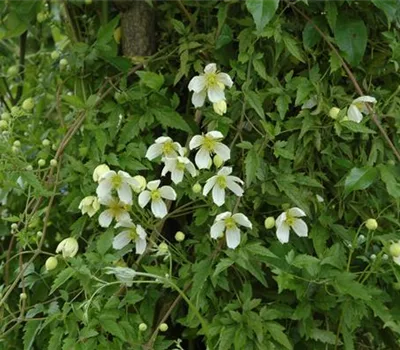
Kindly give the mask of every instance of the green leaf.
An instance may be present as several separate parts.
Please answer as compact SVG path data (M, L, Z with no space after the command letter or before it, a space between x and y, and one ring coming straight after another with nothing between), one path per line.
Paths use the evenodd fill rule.
M346 177L344 186L345 188L345 195L347 195L354 191L359 190L363 190L367 188L374 182L378 175L378 169L371 167L364 167L362 168L353 168L350 172L348 176Z
M231 29L226 23L222 28L221 32L217 40L216 41L216 49L219 49L225 46L231 42L233 38Z
M246 185L247 187L253 182L256 177L256 172L260 165L260 158L255 148L253 147L247 154L245 161L246 177Z
M75 272L72 268L68 267L69 268L66 268L60 272L54 281L51 289L49 294L51 295L52 294L62 285L70 279L75 273Z
M115 29L118 24L119 20L119 16L116 16L116 17L106 24L101 26L98 30L97 35L97 39L96 44L102 46L107 44L111 41L113 40L114 29Z
M281 325L279 323L273 322L268 322L267 321L266 326L267 331L271 334L272 338L280 344L284 346L284 348L289 349L293 349L293 347L288 337L284 332L285 328Z
M228 258L222 258L219 263L216 265L215 270L213 274L213 278L214 277L218 275L222 272L228 268L235 263L234 262L234 261Z
M323 32L326 31L326 27L324 19L321 17L317 17L312 19L312 21L307 22L302 34L303 40L303 44L306 49L308 49L312 48L319 43L322 37L315 27L315 25L323 31Z
M305 61L299 47L298 48L297 41L291 37L287 35L285 35L284 37L283 35L283 40L286 47L291 54L292 55L300 61L304 63Z
M260 96L260 95L253 91L245 91L244 93L246 102L253 108L260 117L261 119L265 120L265 114L263 109L262 102Z
M98 240L97 241L96 248L97 246L97 251L102 255L103 255L111 248L113 240L113 229L110 229L105 232L106 233L101 234Z
M372 297L365 286L358 282L353 280L356 276L356 275L349 273L344 272L340 272L336 278L334 284L335 287L340 294L346 294L351 296L356 299L367 300L371 300Z
M400 185L398 181L395 179L399 179L399 175L394 166L388 165L379 165L378 168L380 172L381 180L385 183L387 191L392 197L396 198L400 198Z
M139 76L142 83L151 89L157 91L161 88L164 83L164 76L162 75L147 71L139 71L135 73Z
M364 54L366 48L367 42L367 29L362 19L357 19L344 16L339 17L339 18L334 31L335 38L338 46L344 53L346 58L350 64L355 66L359 64Z
M248 10L251 14L255 23L258 34L261 34L266 25L270 22L276 11L279 5L279 0L246 0L246 5Z
M104 318L102 314L102 316L100 316L100 323L102 328L107 332L120 339L124 341L126 341L126 337L124 332L123 330L114 319L108 318L106 314Z
M331 331L320 329L315 328L310 331L310 338L311 338L317 341L324 342L322 343L334 345L336 342L336 334Z
M372 3L378 8L384 12L390 22L396 19L400 13L400 4L398 0L372 0Z
M23 338L24 350L28 350L32 349L35 339L36 336L42 323L42 321L36 320L32 320L28 322L26 322L24 329L24 334Z
M191 128L183 118L181 115L180 115L175 111L170 108L166 107L161 107L157 108L151 109L151 113L154 115L155 119L165 127L169 127L181 130L188 132L191 132Z
M46 349L51 350L59 350L60 348L61 343L63 335L64 335L64 330L62 327L58 327L52 331L52 333L51 337L49 341L48 348Z
M39 195L43 196L47 196L47 197L52 195L52 192L45 189L40 182L33 172L27 171L26 172L22 172L21 175L22 180L36 190Z
M87 107L83 100L78 96L74 95L63 95L62 98L64 101L78 109L84 109Z
M373 130L361 124L351 121L343 121L339 123L347 129L353 132L360 133L374 134L377 133Z

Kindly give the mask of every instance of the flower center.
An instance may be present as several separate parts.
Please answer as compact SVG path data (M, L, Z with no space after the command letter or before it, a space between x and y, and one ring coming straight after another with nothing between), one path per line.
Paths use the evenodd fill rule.
M133 241L135 241L138 237L137 231L136 228L131 228L129 231L129 238Z
M286 220L285 220L288 225L291 226L295 223L296 219L296 218L292 216L287 213L286 216L287 214Z
M120 215L124 212L124 207L117 201L112 201L109 205L109 209L114 217L118 217Z
M358 102L353 104L357 107L357 109L361 111L362 109L363 111L364 103L362 102Z
M163 145L163 149L162 147L163 152L165 155L169 155L173 153L174 153L174 147L172 142L170 141L166 141Z
M212 88L213 87L218 86L217 74L215 73L210 73L206 75L206 85L208 88Z
M176 165L176 168L181 171L184 171L185 169L185 164L178 161Z
M113 188L118 189L122 185L123 181L122 177L118 174L114 176L111 181Z
M208 136L205 136L203 142L203 148L204 148L209 152L213 151L215 147L216 143L216 140Z
M235 221L232 217L229 217L225 219L225 226L227 229L231 229L235 227L236 226L236 222Z
M161 197L161 195L158 189L151 191L151 197L152 201L155 201L160 199Z
M227 186L226 176L222 175L219 175L217 178L216 183L220 188L225 189Z

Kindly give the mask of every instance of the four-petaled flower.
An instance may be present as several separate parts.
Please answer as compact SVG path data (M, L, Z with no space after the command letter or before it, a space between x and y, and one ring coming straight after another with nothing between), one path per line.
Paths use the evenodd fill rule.
M299 237L307 237L308 233L308 228L306 224L303 220L298 218L306 216L304 211L296 207L294 207L286 211L279 215L276 221L276 226L277 230L276 233L278 240L282 243L287 243L289 240L289 233L291 227Z
M239 178L235 176L231 176L232 171L232 167L224 167L218 171L217 175L213 176L207 180L203 190L203 195L206 197L212 188L212 196L214 203L218 206L222 206L225 201L225 190L226 188L230 189L233 193L239 197L243 196L243 190L238 184L238 183L243 185L243 181Z
M122 227L127 229L123 231L118 234L118 235L114 237L113 244L113 248L119 250L123 248L131 242L135 242L135 248L137 254L143 254L145 250L147 245L146 240L146 233L142 226L133 224L131 221L119 221L115 227L115 228Z
M363 114L369 114L369 110L367 106L367 103L376 103L377 101L374 97L368 96L362 96L358 98L357 98L353 101L348 109L347 115L348 119L348 120L353 121L357 123L361 122L363 118Z
M132 186L140 186L139 182L131 177L129 174L123 171L118 171L118 174L114 171L108 171L102 175L99 179L99 184L96 191L100 202L109 200L112 196L112 190L116 190L118 194L119 199L125 203L131 205L132 203Z
M166 216L168 212L167 207L163 199L172 200L176 200L176 193L172 187L168 186L163 186L158 188L160 184L161 180L156 180L148 182L147 187L148 190L141 192L138 198L138 203L143 209L151 200L151 209L155 217L162 218Z
M129 206L125 203L114 198L108 198L104 201L100 201L101 204L105 205L109 208L105 210L100 214L98 219L100 226L105 227L109 227L114 218L117 222L124 221L130 221L130 217L128 211Z
M252 228L252 224L249 220L244 214L238 213L232 215L232 213L228 211L220 214L216 217L215 221L211 228L210 234L213 239L217 239L223 236L224 231L228 248L235 249L239 245L240 241L240 230L237 225Z
M204 135L197 135L192 138L189 144L189 148L192 149L200 148L195 157L195 162L199 169L206 169L210 168L212 162L211 158L211 154L216 154L220 156L224 162L230 159L230 149L220 141L224 138L222 133L218 131L211 131Z
M171 177L172 181L176 184L180 183L183 179L185 170L187 170L191 175L193 177L197 176L197 172L192 162L186 157L182 156L179 156L175 158L164 158L165 165L162 171L161 175L164 176L169 172L171 172Z
M173 158L178 156L182 150L182 146L178 142L174 142L170 137L161 136L155 140L155 143L150 146L147 151L145 157L150 160L152 160L160 156L168 158Z
M204 74L197 76L193 77L189 83L189 91L194 91L192 98L192 102L195 107L200 107L204 105L205 99L207 95L210 102L215 103L225 99L225 94L224 92L225 86L231 87L233 84L233 82L229 75L225 73L217 72L216 63L211 63L206 66L204 70Z

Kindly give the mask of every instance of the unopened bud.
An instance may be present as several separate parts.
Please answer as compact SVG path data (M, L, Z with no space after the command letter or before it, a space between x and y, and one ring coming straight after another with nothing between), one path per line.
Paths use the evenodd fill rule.
M388 258L389 258L387 254L383 254L382 259L384 260L388 260Z
M196 192L196 194L201 192L202 190L202 186L198 183L197 183L193 185L192 190L195 194Z
M148 327L147 326L145 323L140 323L138 329L139 327L139 331L144 332L146 331Z
M161 254L165 254L167 253L169 249L167 244L163 242L159 244L158 249Z
M274 217L270 216L271 217L267 217L264 222L264 225L266 229L270 229L274 227L275 225L275 221Z
M101 176L107 172L111 170L110 169L106 164L101 164L95 168L93 174L93 180L96 182L98 182Z
M365 224L367 228L367 229L372 231L377 229L378 228L378 224L376 220L372 218L371 218L367 220Z
M333 119L336 119L340 111L341 110L337 107L332 107L329 112L329 116Z
M10 113L6 112L5 112L1 114L1 120L5 120L7 121L11 119L11 117Z
M33 99L31 98L27 98L29 99L24 100L22 104L22 108L26 111L30 111L34 108L35 104Z
M392 243L389 249L391 256L395 257L399 257L400 255L400 241L396 243Z
M146 179L142 176L141 175L138 175L133 177L133 179L137 181L138 185L133 185L131 186L134 192L139 193L140 193L145 190L147 183Z
M179 242L182 242L185 238L185 234L183 232L179 231L177 232L176 232L175 236L175 240Z
M45 138L42 142L42 145L46 147L50 145L51 144L50 140L46 139Z
M58 163L56 159L51 159L50 162L50 166L55 167L56 167Z
M162 323L159 327L159 330L162 332L166 332L168 329L168 325L166 323Z
M218 168L221 167L224 163L223 159L218 155L215 155L213 159L213 161L214 165Z
M49 271L53 270L57 267L58 263L58 262L57 258L52 256L47 259L45 265L46 270Z
M61 59L59 63L60 67L61 68L65 68L68 64L68 60L64 58L62 59Z
M13 146L18 147L22 146L21 145L21 142L18 140L17 140L13 142Z
M8 122L5 120L0 120L0 129L7 129L8 127Z
M17 230L18 228L18 224L14 223L11 225L11 229L13 230Z
M39 159L38 161L38 165L41 167L45 166L46 162L44 159Z
M60 53L57 51L53 51L51 54L51 58L54 60L56 60L60 57Z
M371 260L375 260L376 259L376 255L374 254L373 253L370 257Z
M27 298L27 294L25 293L21 293L20 296L20 300L26 300Z
M27 171L32 171L33 169L32 165L28 165L26 168Z

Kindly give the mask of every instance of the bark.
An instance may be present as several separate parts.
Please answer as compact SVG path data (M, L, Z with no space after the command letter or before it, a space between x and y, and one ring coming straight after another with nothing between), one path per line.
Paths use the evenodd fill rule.
M139 56L148 56L154 53L156 48L155 41L155 18L154 9L147 3L143 0L123 0L125 1L117 0L115 2L116 7L120 10L121 18L122 46L123 54L128 57Z

